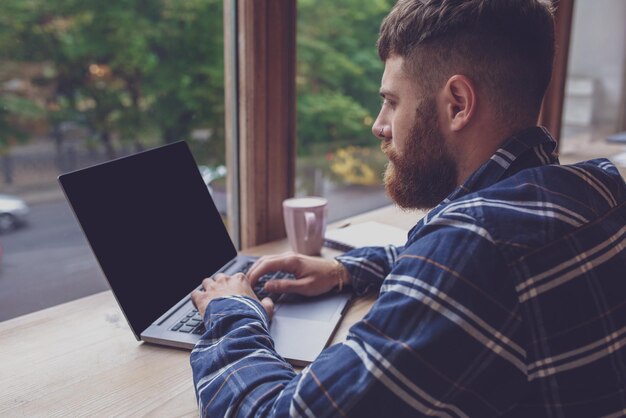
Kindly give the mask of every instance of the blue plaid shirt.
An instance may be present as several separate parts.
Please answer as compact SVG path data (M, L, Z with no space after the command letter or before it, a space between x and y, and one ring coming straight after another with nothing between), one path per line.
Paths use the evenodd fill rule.
M543 128L530 128L512 137L462 185L413 228L404 247L361 248L337 257L352 274L354 289L359 295L375 288L381 293L368 315L351 328L346 342L329 347L299 374L275 352L268 331L269 321L260 303L238 296L211 301L205 315L207 331L190 356L201 415L213 417L233 416L474 417L613 417L626 415L626 186L615 167L607 160L600 159L562 167L554 153L555 142Z

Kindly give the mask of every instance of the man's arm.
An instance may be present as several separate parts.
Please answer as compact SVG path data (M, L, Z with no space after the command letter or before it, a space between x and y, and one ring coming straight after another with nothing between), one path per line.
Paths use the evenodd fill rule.
M382 284L384 279L389 273L394 265L398 255L402 252L404 247L398 247L391 245L383 247L365 247L352 250L336 258L347 270L351 280L351 284L354 290L357 295L362 295L371 290L378 290Z
M192 354L191 360L201 413L206 416L489 416L501 414L518 401L526 384L525 351L522 341L522 323L514 290L507 280L506 262L491 241L471 231L447 227L436 230L414 243L403 252L381 288L381 294L368 315L351 329L346 342L329 348L299 375L275 352L268 330L268 317L260 304L252 298L237 296L214 300L209 304L205 317L207 332Z
M385 277L390 271L403 247L389 246L382 247L366 247L353 250L336 257L335 261L292 253L288 253L261 257L250 269L248 274L252 287L265 274L277 271L285 271L295 275L298 280L279 279L268 281L265 285L265 291L272 293L295 293L310 296L316 296L327 292L336 287L352 286L357 295L361 295L372 289L379 289Z

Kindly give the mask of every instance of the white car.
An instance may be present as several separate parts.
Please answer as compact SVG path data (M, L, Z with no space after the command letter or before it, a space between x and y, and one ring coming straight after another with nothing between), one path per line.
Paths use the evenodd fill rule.
M22 199L12 196L4 194L0 194L0 233L11 230L26 223L30 210L28 206Z

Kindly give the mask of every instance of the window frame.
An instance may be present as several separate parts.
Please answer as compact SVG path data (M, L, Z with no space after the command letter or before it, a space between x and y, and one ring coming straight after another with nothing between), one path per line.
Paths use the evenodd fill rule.
M243 249L285 237L281 202L295 194L296 134L296 89L295 85L296 65L296 0L224 0L226 133L227 160L229 164L228 188L230 196L228 217L233 238L239 248ZM558 141L560 134L574 0L552 0L556 11L556 55L552 79L542 105L538 123L546 126Z
M567 72L574 4L574 0L552 0L553 5L556 9L555 18L555 40L556 48L552 78L543 101L538 123L546 127L557 141L557 145L560 141L566 80L567 78Z
M226 123L227 158L238 165L238 173L230 179L230 190L235 190L235 200L239 201L239 211L234 204L229 217L235 223L230 226L241 249L285 237L281 202L295 193L295 131L296 109L295 105L296 33L296 0L225 0L225 33L229 43L225 49L227 68L225 72L226 98L227 109L231 110ZM231 29L235 19L236 30Z

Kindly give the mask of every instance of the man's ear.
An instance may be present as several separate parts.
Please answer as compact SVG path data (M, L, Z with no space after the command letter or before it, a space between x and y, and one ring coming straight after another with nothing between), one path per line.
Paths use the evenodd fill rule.
M452 75L448 80L442 92L445 109L445 120L450 131L459 131L469 124L473 118L477 107L477 93L473 82L467 77L463 75Z

